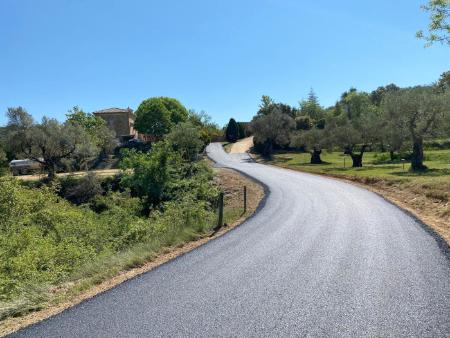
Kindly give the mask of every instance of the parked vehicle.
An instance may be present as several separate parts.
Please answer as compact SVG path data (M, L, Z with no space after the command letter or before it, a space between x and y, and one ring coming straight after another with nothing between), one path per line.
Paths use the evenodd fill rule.
M14 176L21 175L29 174L38 172L42 170L42 164L37 161L29 159L22 159L20 160L12 160L9 164L10 169L12 173Z

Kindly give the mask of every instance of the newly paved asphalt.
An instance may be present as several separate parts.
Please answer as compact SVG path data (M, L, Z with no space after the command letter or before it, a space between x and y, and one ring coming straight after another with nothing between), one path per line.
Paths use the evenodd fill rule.
M258 214L233 231L187 254L45 321L16 333L16 337L271 337L278 336L345 337L450 337L450 265L437 243L417 222L400 210L373 193L339 181L249 162L246 155L224 153L220 145L212 144L207 148L209 156L222 165L237 169L263 182L270 191L265 205Z

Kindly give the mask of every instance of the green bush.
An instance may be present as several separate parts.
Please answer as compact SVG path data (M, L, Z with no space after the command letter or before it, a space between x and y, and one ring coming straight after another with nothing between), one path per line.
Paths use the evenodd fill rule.
M165 141L155 145L150 153L129 152L124 159L127 169L121 176L99 182L94 175L81 178L65 178L52 183L24 184L12 177L0 177L0 280L0 319L39 308L47 299L51 299L53 289L72 284L81 288L100 281L123 269L138 265L167 246L174 245L193 239L210 230L214 222L214 203L218 192L213 183L213 174L210 168L202 161L186 162Z

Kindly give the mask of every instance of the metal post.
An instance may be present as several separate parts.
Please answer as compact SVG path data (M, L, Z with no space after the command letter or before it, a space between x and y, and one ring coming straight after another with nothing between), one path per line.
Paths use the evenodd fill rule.
M244 186L244 213L246 213L247 209L247 188L248 187Z

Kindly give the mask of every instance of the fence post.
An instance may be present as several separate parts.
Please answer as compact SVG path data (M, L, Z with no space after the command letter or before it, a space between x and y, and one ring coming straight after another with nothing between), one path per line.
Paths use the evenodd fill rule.
M246 213L247 209L247 188L248 187L244 186L244 214Z
M223 218L224 200L224 193L222 192L219 193L219 198L218 207L219 209L218 222L216 229L219 229L223 224Z

